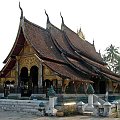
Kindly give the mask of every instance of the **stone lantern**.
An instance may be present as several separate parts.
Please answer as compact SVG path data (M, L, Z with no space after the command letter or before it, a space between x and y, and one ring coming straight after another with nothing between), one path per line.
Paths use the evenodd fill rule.
M94 103L94 109L93 113L95 116L99 116L99 106L101 105L98 101Z
M114 104L116 106L116 110L118 113L118 104L120 104L116 101L113 101L112 104Z
M119 116L119 102L117 101L113 101L112 104L114 104L116 107L117 116Z
M81 101L77 103L77 108L79 113L82 114L84 113L84 107L85 103Z
M43 102L42 101L39 105L39 111L40 111L42 116L44 116L45 112L45 106Z
M103 104L104 110L103 116L110 116L111 112L111 103L109 103L108 101Z

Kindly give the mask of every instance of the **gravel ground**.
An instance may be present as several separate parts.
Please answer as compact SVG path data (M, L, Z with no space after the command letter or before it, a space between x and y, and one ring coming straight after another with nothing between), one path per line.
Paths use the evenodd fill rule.
M0 120L114 120L112 119L116 120L120 120L120 118L97 118L89 116L79 116L65 117L42 117L30 114L31 113L26 113L11 111L0 111Z

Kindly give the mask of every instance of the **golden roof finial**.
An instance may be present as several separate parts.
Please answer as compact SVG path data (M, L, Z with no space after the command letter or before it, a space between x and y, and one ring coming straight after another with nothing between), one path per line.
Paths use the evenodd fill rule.
M77 30L77 32L78 36L82 39L85 40L85 37L81 29L81 26L79 30Z

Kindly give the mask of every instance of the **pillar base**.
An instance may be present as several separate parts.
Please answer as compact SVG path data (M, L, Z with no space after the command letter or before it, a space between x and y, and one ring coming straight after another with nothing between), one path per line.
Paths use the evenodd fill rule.
M49 116L56 116L57 110L58 109L53 108L48 110L47 109L46 114Z
M86 111L93 112L94 110L94 106L92 105L87 105L85 109Z

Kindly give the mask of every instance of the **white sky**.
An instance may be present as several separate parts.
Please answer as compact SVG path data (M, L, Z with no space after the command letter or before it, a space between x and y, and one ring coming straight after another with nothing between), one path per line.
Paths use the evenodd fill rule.
M81 27L87 41L91 42L92 43L94 38L96 49L97 51L101 49L101 53L111 44L115 45L116 47L120 47L120 0L0 0L0 69L1 69L3 65L2 63L7 56L12 47L17 35L20 18L19 1L21 2L21 7L23 8L24 16L29 20L45 28L46 26L46 16L44 12L45 8L49 16L51 23L52 23L59 28L60 28L61 24L61 20L60 13L61 12L64 19L65 24L75 32Z

